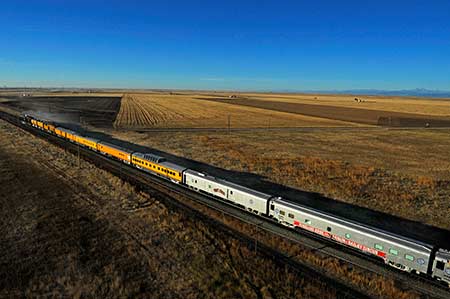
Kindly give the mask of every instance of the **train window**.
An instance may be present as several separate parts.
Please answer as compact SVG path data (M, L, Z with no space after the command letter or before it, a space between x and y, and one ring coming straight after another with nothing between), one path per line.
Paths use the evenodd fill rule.
M230 191L230 194L233 194L233 191Z
M419 258L418 257L417 262L419 265L424 265L425 264L425 260L423 258Z
M195 183L197 183L197 180L195 180Z
M398 250L391 248L390 247L389 252L390 254L394 255L398 255Z
M283 216L285 215L285 211L280 210L280 215L284 215Z
M331 227L327 227L327 231L330 232L331 232L332 228Z
M351 238L351 234L347 233L346 232L345 237L346 239L350 239Z
M294 215L290 213L288 215L289 218L294 218Z
M414 261L414 257L412 255L406 254L404 255L406 256L404 256L406 260L413 261Z
M379 244L375 244L374 247L374 248L379 250L383 250L383 246Z
M307 219L305 219L305 223L311 225L312 223L312 221Z
M270 207L271 210L273 211L275 208L276 207L272 204Z
M445 263L441 261L437 261L436 264L436 268L440 270L444 270L445 266Z
M208 185L208 188L211 188L211 185Z

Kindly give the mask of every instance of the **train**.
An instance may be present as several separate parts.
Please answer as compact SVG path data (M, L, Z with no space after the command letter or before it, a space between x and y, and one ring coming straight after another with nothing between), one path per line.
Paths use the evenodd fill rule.
M58 126L54 123L25 114L21 118L21 122L84 147L125 163L149 174L155 175L200 193L205 194L222 201L240 207L250 213L269 219L289 228L297 230L303 230L366 254L383 260L385 264L398 269L433 278L450 287L450 251L432 244L413 239L384 230L347 219L290 201L274 194L270 194L249 188L169 161L165 158L153 153L142 153L104 141L86 136L78 132Z

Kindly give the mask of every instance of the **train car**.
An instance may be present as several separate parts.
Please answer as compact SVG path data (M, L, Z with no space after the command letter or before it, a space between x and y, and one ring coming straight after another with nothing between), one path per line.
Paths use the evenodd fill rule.
M31 119L31 122L32 126L37 127L37 120L33 119Z
M195 190L199 190L228 200L238 205L243 207L247 210L256 214L267 214L268 204L269 200L273 196L257 191L217 178L189 169L183 172L183 183Z
M97 144L97 150L104 154L114 157L128 164L131 164L131 156L133 152L133 151L127 149L107 142L101 141L100 140Z
M55 134L57 134L57 135L67 139L72 142L76 143L77 141L78 133L68 129L60 127L56 127L58 128L55 128Z
M284 200L280 198L270 200L269 216L287 226L301 228L331 239L335 241L360 250L366 253L380 257L388 264L405 271L417 271L426 274L429 272L430 264L432 261L433 246L416 240L413 240L384 231L368 227L361 224L350 221Z
M97 150L97 144L100 140L84 136L81 136L77 135L76 138L76 142L80 144L93 150Z
M163 157L152 154L147 153L147 154L137 152L132 154L132 163L137 167L146 171L154 173L167 178L177 183L182 183L182 173L187 168L167 161Z
M446 283L450 286L450 251L439 249L436 253L435 258L433 264L432 277L438 280L442 281Z
M54 133L56 126L51 123L44 123L44 129L48 131L49 132Z
M63 128L59 127L56 127L54 131L56 135L61 137L64 138L65 138L65 131L62 131Z
M38 120L36 120L36 126L41 129L44 129L44 123L42 121Z

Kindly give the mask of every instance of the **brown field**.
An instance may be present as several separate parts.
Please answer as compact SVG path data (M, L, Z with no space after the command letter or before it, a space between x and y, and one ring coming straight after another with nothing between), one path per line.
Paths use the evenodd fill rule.
M363 109L387 111L394 112L418 114L440 116L450 116L450 99L419 98L411 97L401 97L350 95L325 95L319 94L315 95L309 94L275 94L243 93L239 96L266 101L273 101L293 103L330 106ZM363 102L355 102L355 98L361 99Z
M218 132L194 132L113 133L116 137L226 169L257 174L270 181L307 191L317 192L334 199L450 230L450 224L448 199L450 195L450 163L448 156L450 149L450 133L446 130L400 130L338 131L325 129L321 131L285 132L234 132L230 134Z
M0 219L0 246L1 250L0 263L4 270L0 274L0 297L102 297L203 298L337 298L337 292L332 286L297 275L252 251L231 236L211 228L208 224L168 208L157 199L135 190L130 185L84 161L78 170L76 157L0 120L0 200L2 204ZM229 225L289 254L293 258L326 269L327 274L348 282L367 293L380 298L420 298L417 294L399 289L396 283L347 265L330 257L325 257L282 239L203 207L196 207L205 213Z
M228 124L228 116L230 119L230 126L234 128L263 127L302 127L355 126L355 124L337 120L332 120L276 111L251 107L238 106L219 102L207 101L196 99L197 95L171 95L126 94L122 99L121 107L114 124L115 128L155 128L159 127L168 128L183 128L187 127L200 128L227 128Z
M323 118L327 119L345 121L370 125L378 125L400 127L423 127L427 126L436 127L450 127L450 118L439 116L379 110L366 109L361 107L350 107L331 105L310 104L280 101L271 101L252 98L239 98L230 100L225 98L212 98L200 97L195 99L200 99L224 103L246 107L250 107L310 116Z

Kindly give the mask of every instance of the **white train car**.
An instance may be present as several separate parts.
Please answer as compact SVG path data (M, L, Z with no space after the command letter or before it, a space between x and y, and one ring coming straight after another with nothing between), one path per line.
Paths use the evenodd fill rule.
M192 170L187 170L183 172L183 182L192 189L201 191L230 201L246 209L247 210L256 214L267 214L268 201L273 196L260 192L217 178Z
M388 264L405 271L417 271L428 275L432 260L433 246L419 241L410 239L381 230L365 226L361 224L344 219L284 200L280 198L270 200L269 216L274 218L282 224L291 227L296 227L307 230L348 246L358 249L366 253L380 257Z

